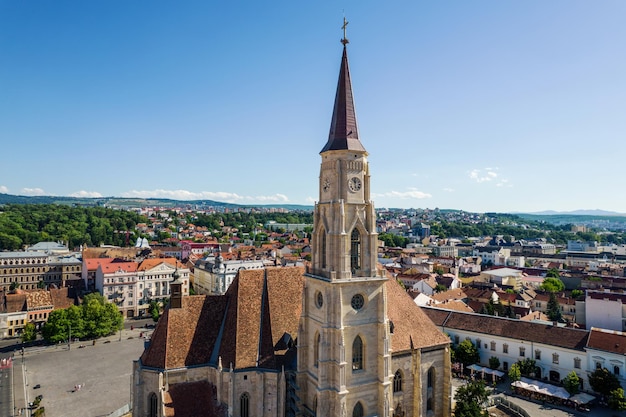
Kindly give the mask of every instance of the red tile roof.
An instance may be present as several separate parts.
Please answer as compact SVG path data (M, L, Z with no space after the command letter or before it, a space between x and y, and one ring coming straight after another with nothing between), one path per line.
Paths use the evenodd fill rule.
M85 259L86 268L88 271L93 270L93 271L97 270L98 266L106 264L113 262L114 258L94 258L92 259Z
M146 259L142 261L139 265L137 269L139 271L143 271L151 269L155 267L164 263L169 265L175 268L177 267L180 269L186 268L181 262L176 260L176 258L149 258L151 259Z
M435 346L450 343L450 339L445 335L435 326L431 320L395 280L387 280L386 282L388 313L389 320L393 322L394 331L391 337L391 344L392 352L400 352L409 350L412 348L421 348Z
M592 327L590 331L589 340L588 339L587 347L617 354L626 355L626 333L618 331L609 330Z
M500 317L451 311L446 311L444 315L441 310L430 307L422 307L423 311L432 319L434 323L441 327L499 336L528 341L577 350L584 350L589 332L584 330L552 326L554 325L509 319Z
M292 352L288 350L285 341L296 341L302 309L302 296L304 285L304 269L300 267L284 267L259 270L241 270L224 296L184 296L182 308L168 308L157 325L150 344L141 357L143 366L166 369L205 364L217 366L219 359L224 367L237 369L254 368L275 369L291 359ZM392 352L406 351L415 348L435 346L449 343L449 338L442 334L395 280L387 280L386 285L389 318L393 323Z
M135 262L114 262L116 263L102 264L100 267L104 273L114 273L120 270L124 272L136 272L139 265Z

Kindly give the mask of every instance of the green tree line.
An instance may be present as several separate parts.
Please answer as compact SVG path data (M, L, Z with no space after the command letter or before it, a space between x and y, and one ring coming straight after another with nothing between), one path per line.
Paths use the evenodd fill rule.
M2 207L0 213L0 250L16 250L21 249L23 245L31 245L43 241L62 241L67 242L69 248L72 249L82 244L93 246L104 244L126 246L126 231L129 231L129 243L133 244L138 235L136 229L137 223L147 222L146 218L131 211L110 209L101 207L75 207L63 205L41 204L9 204Z
M123 318L119 311L115 305L106 301L103 296L98 293L86 294L80 307L75 305L65 309L54 310L50 314L47 321L42 330L42 335L45 340L50 343L56 343L68 340L68 338L91 339L97 338L109 335L121 329L123 324Z

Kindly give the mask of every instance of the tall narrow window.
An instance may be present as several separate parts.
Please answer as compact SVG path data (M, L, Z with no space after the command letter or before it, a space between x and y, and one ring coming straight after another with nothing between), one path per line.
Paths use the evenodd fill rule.
M432 367L430 369L429 367L427 378L427 388L431 388L434 387L435 383L435 369L436 368Z
M397 370L394 376L393 383L393 391L394 393L403 391L402 384L402 374L400 370Z
M240 416L243 417L249 417L249 394L247 393L243 393L240 398Z
M361 237L359 232L355 227L351 234L351 248L350 252L351 266L351 271L356 271L360 270L361 266Z
M157 396L153 391L149 396L149 417L157 417L158 413L158 401Z
M320 231L321 249L320 254L321 252L321 266L324 270L327 266L327 253L326 246L327 248L326 235L326 231L323 227Z
M319 333L316 333L314 340L314 366L318 368L319 362L319 349L321 338Z
M363 343L361 338L358 335L354 340L352 347L352 370L354 371L363 369Z
M362 402L357 402L353 410L352 417L363 417L364 413L363 407L361 403Z

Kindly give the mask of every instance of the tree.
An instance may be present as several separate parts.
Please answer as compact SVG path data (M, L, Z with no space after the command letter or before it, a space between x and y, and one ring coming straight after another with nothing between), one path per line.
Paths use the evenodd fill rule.
M67 340L70 338L96 338L114 333L122 327L123 323L123 318L114 304L106 302L104 298L98 293L93 293L85 295L82 306L71 306L65 309L60 309L52 311L49 316L47 321L42 330L42 334L45 340L49 343L56 343Z
M565 388L570 395L574 395L578 393L580 388L580 379L575 371L571 371L562 381Z
M153 319L154 323L158 321L160 314L160 310L158 301L152 300L149 305L148 312Z
M594 391L603 395L607 396L613 391L621 387L620 383L616 376L610 372L607 368L600 368L595 371L589 375L589 382L591 386Z
M497 356L493 356L489 358L489 368L494 369L498 369L500 366L500 361Z
M562 292L565 288L564 283L559 278L553 277L546 277L540 286L541 290L552 293Z
M484 381L479 380L477 381L472 381L463 386L458 388L455 397L456 404L454 413L455 417L479 417L488 416L485 405L488 399L488 391L486 390Z
M572 298L576 299L582 296L585 293L582 290L578 289L574 289L573 291L572 289L571 296Z
M36 326L31 322L29 322L25 324L25 325L21 336L22 342L28 342L36 340L37 335Z
M437 284L434 290L436 293L443 292L447 291L448 288L445 285L441 284Z
M9 289L10 291L14 291L20 287L19 283L15 282L12 282L10 285Z
M520 371L522 375L526 375L528 376L535 373L536 371L536 363L535 359L527 358L522 361L518 361L517 363L519 367Z
M458 345L455 351L455 357L457 361L463 363L464 367L479 362L480 358L477 348L473 344L468 338Z
M562 314L561 309L556 296L554 292L551 292L550 295L549 300L547 304L547 309L546 313L549 319L553 321L560 321L562 318Z
M520 380L521 376L520 365L519 367L518 363L513 363L515 364L512 364L508 372L508 375L512 382Z
M610 392L608 398L608 403L609 407L615 410L622 411L626 411L626 399L624 395L624 390L620 387Z
M560 278L559 270L555 268L552 268L548 270L546 274L546 278L552 277L553 278Z

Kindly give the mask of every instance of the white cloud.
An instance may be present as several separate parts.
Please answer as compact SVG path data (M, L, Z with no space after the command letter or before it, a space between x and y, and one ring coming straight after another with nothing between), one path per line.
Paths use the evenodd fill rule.
M305 202L309 204L314 204L316 201L316 199L312 197L308 196L310 197L306 197Z
M286 203L290 201L287 196L283 194L277 193L273 195L265 196L243 196L235 193L223 192L212 192L206 191L198 192L194 192L186 190L168 190L158 189L156 190L134 190L122 193L121 196L128 198L165 198L179 200L200 200L204 199L237 204L260 203Z
M502 178L497 171L500 169L496 167L494 168L474 169L468 173L469 178L473 180L478 183L491 182L497 187L505 187L509 188L512 187L508 179Z
M479 169L474 169L469 172L469 177L473 180L479 183L492 181L498 177L498 172L494 172L498 169L493 169L487 168L483 170Z
M372 193L372 196L376 198L380 197L387 198L412 199L423 199L433 197L430 194L419 191L414 188L409 188L409 191L390 191L383 193Z
M443 191L450 192L454 192L455 190L453 188L449 188L445 187L447 188L443 188Z
M43 189L39 188L22 188L21 190L21 194L25 195L34 196L38 196L45 195L45 193Z
M503 179L496 183L497 188L498 187L502 187L511 188L512 186L512 184L510 184L508 179Z
M9 190L6 186L0 185L0 193L8 193L9 191Z
M98 192L81 190L81 191L76 192L72 193L69 195L70 197L87 198L97 198L102 197L102 194Z

